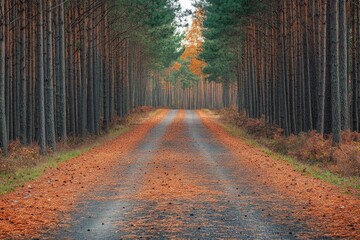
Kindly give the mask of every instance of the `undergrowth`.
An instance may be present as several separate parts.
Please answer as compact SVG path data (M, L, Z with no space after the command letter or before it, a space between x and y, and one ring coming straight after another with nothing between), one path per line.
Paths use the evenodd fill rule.
M151 117L158 113L159 110L155 110L150 107L143 107L135 109L133 113L123 118L116 119L115 123L111 126L108 132L102 132L100 136L86 136L85 138L73 137L70 136L66 144L58 144L56 152L48 152L48 154L44 156L39 154L39 149L38 145L34 144L27 146L22 146L18 140L9 144L9 153L6 158L2 156L0 158L0 195L10 192L16 188L24 185L28 182L36 179L43 175L46 170L58 167L62 163L74 158L107 141L114 139L130 130L134 125L139 124L148 117Z
M283 130L276 126L269 124L263 119L248 119L245 114L241 114L232 108L216 111L225 130L232 134L245 140L250 144L259 147L262 151L276 159L284 160L288 162L298 171L338 186L343 187L347 193L349 188L360 191L360 133L352 132L342 132L342 144L336 147L332 146L331 136L323 136L313 131L287 137L283 135Z

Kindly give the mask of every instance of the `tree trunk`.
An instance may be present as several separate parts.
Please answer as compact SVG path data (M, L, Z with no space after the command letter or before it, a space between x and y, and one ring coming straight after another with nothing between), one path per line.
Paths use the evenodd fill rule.
M331 95L332 117L332 128L333 140L334 144L340 143L341 139L340 133L341 129L340 104L340 100L339 77L339 20L339 0L330 0L330 30L331 52L330 56L331 56L330 60L331 72Z
M348 86L347 79L348 75L347 68L348 68L347 63L347 57L348 59L347 53L348 49L347 48L347 27L346 12L347 14L346 7L346 0L339 0L339 71L340 93L341 119L341 130L349 130L349 119L348 96Z
M53 150L55 150L56 146L55 126L54 113L54 98L53 93L54 89L53 88L54 84L53 65L53 40L52 17L52 10L53 4L52 0L47 0L47 12L48 10L47 21L47 65L46 72L47 72L45 80L45 105L46 113L45 111L46 125L46 141L49 147Z
M5 43L5 20L6 22L5 15L5 0L1 0L0 19L0 141L2 152L3 154L7 155L8 151L8 139L7 128L5 112L5 61L6 57L5 50L6 52Z
M27 144L27 113L26 115L27 110L26 95L27 95L26 76L26 50L25 46L26 42L26 8L26 2L22 1L19 9L21 21L20 30L20 97L20 104L19 102L20 110L20 140L21 144Z
M58 37L57 41L58 41L57 45L58 49L57 54L58 52L58 68L56 81L57 89L57 98L56 102L57 114L57 134L60 139L65 142L67 137L66 116L66 99L65 72L66 74L65 65L65 39L64 16L64 0L57 0L58 7L57 18L57 31Z
M45 124L45 117L44 94L44 61L43 57L44 53L43 38L44 40L43 21L43 0L37 0L37 28L37 61L36 59L37 65L37 83L38 89L38 119L39 123L38 124L39 128L38 137L40 148L41 153L44 154L46 153L46 147Z
M318 87L318 107L317 128L317 132L321 133L322 135L324 132L324 126L325 104L325 100L326 80L327 52L327 26L326 22L327 18L327 1L325 1L324 4L322 11L321 24L322 25L321 30L320 38L321 44L321 51L320 56L321 54L320 61L321 59L320 67L321 67L320 71L320 75Z
M75 108L76 104L75 97L75 84L74 71L73 42L72 11L68 14L69 23L68 21L68 32L67 30L68 38L67 69L68 88L69 102L69 132L74 136L76 133L76 113Z

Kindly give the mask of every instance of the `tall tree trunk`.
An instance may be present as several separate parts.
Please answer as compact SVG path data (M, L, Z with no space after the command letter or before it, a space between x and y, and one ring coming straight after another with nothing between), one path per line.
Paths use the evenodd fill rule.
M56 102L57 114L57 134L60 139L65 142L67 137L66 116L66 95L65 72L66 74L65 65L65 39L64 16L64 0L57 0L58 7L57 18L57 32L58 36L57 38L58 44L57 42L58 52L57 50L58 56L58 68L56 81L57 89L57 98Z
M306 101L306 124L307 128L304 130L308 131L312 129L313 129L312 116L313 113L312 108L312 101L311 88L310 61L310 49L308 29L308 11L307 0L304 0L304 17L305 21L304 38L304 43L305 41L304 48L305 57L304 55L305 71L305 78L306 84L305 82L306 87L304 90L306 89L306 95L305 93Z
M106 27L106 23L107 22L103 21L102 28L101 37L102 35L101 41L103 42L102 51L102 58L101 56L103 75L102 73L103 85L103 127L106 133L109 129L110 120L109 118L110 114L109 97L109 84L108 63L108 53L109 55L107 43L108 41L107 35L108 37L108 32ZM106 8L102 7L102 12L104 12Z
M45 83L45 106L46 112L45 110L46 126L46 141L49 147L53 150L55 150L56 146L55 126L54 113L54 90L53 85L54 87L53 54L53 39L52 16L52 11L53 4L52 0L48 0L47 3L47 59L47 63Z
M285 135L287 136L290 134L288 122L288 113L287 100L287 95L286 88L287 90L286 67L286 38L285 27L286 23L285 18L285 12L284 5L283 5L281 21L280 28L281 28L280 33L280 51L281 57L280 55L281 63L280 70L281 82L280 86L281 86L279 95L281 99L280 103L282 107L281 110L281 125L285 131Z
M68 44L67 65L67 73L68 85L69 91L68 89L69 101L69 117L68 115L69 121L69 132L74 136L76 133L76 112L75 108L76 104L75 97L75 88L74 67L74 63L73 58L74 60L73 43L73 29L72 16L72 12L70 9L70 14L69 12L68 17L69 21L67 25L68 27L67 35L68 33Z
M43 0L37 0L37 39L37 56L36 54L37 60L37 70L36 68L37 75L38 97L38 119L39 123L38 124L39 128L38 137L40 148L41 153L44 154L46 153L46 147L45 124L45 117L44 94L44 61L43 57L44 53L43 38L44 40L43 19L44 21L43 14Z
M331 95L332 117L332 128L333 140L334 144L340 143L341 139L340 133L341 129L340 104L340 100L339 77L339 20L339 0L330 0L330 30L331 52L330 56L331 56L330 62L331 70Z
M79 89L80 93L80 99L79 103L80 103L79 107L80 111L79 110L80 118L80 133L81 137L84 137L87 130L87 78L87 71L88 73L87 66L87 53L88 55L87 46L87 28L88 22L86 17L81 25L81 36L80 34L81 47L80 59L81 65L81 82L80 87L81 85L81 89ZM79 13L83 15L83 12Z
M353 33L352 42L353 47L352 50L352 130L355 131L359 131L359 112L357 111L358 107L358 93L359 95L358 87L359 89L358 82L359 78L358 74L358 70L357 68L359 63L359 59L357 59L359 49L359 43L357 40L357 36L359 36L358 30L360 30L358 27L359 21L359 15L357 9L358 8L355 3L352 3L351 16L352 14L352 35Z
M347 14L346 7L346 0L339 0L339 71L340 91L340 95L341 117L341 126L342 130L349 130L349 118L348 95L348 86L347 79L348 75L347 68L348 68L347 63L348 56L347 55L347 27L346 12Z
M5 50L6 52L5 43L6 36L5 29L5 10L6 12L5 5L5 0L1 0L0 13L0 141L2 152L6 155L8 152L8 137L6 120L5 111L5 63L6 57Z
M328 9L327 5L327 1L324 1L324 5L322 10L321 25L322 23L321 38L320 36L321 42L321 62L320 66L321 66L319 83L318 90L318 107L317 128L317 132L321 133L322 135L324 132L324 126L325 106L325 102L326 80L327 75L326 77L327 70L326 72L327 60L327 22L327 9Z
M87 97L88 101L88 123L87 123L89 133L94 134L95 132L95 128L94 109L94 97L93 99L94 93L94 69L93 71L94 65L93 67L94 60L93 62L94 54L94 37L93 33L94 29L94 22L91 16L90 16L89 20L88 33L88 57L87 61L88 65L88 89L87 87L88 93L87 91L88 95Z
M26 101L27 89L26 83L27 79L26 72L26 31L26 1L22 1L19 8L20 16L21 20L20 29L20 97L20 104L19 102L20 110L20 142L23 144L27 144L27 105Z

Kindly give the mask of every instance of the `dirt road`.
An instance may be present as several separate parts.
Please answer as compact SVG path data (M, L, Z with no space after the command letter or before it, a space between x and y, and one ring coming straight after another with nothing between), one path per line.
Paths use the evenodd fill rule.
M144 137L132 141L132 147L127 147L118 153L127 137L131 138L130 134L119 138L125 138L111 143L111 147L97 148L95 152L107 151L110 157L108 163L103 159L104 170L94 174L96 178L83 179L82 184L88 186L73 203L74 207L59 211L54 220L56 226L47 231L43 225L41 238L60 239L127 239L131 238L160 239L222 239L226 238L241 239L291 239L304 238L321 239L344 238L355 239L359 234L359 200L348 195L341 194L338 189L293 171L287 164L272 159L240 140L227 135L203 112L170 110L148 129L137 130L139 137L142 132ZM89 153L86 158L91 158L94 153ZM36 195L41 194L41 189L37 189ZM28 233L16 237L32 235ZM106 161L106 154L101 155ZM21 228L27 228L24 223Z

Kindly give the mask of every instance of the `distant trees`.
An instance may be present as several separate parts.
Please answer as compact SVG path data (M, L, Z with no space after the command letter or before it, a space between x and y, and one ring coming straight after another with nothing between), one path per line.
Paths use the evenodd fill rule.
M203 33L206 40L203 45L203 51L201 52L199 57L207 63L203 70L207 80L213 82L222 83L222 103L223 107L229 107L231 102L230 99L230 87L236 79L236 65L237 47L239 39L238 37L232 35L234 31L229 32L228 26L232 26L228 19L223 11L238 11L240 6L237 0L227 5L223 4L223 6L229 9L217 9L216 4L207 6L205 13L204 27L205 29ZM223 31L227 34L223 34L219 31ZM228 34L234 37L228 37ZM221 4L219 0L217 4ZM220 21L221 18L224 22Z
M8 142L19 139L22 144L38 142L42 153L46 153L48 149L55 149L58 141L66 142L68 136L84 136L88 134L97 134L108 129L117 116L123 116L131 112L134 107L153 104L150 94L153 87L149 80L153 73L172 64L178 55L179 42L174 35L174 19L179 8L177 1L157 0L152 1L138 0L103 0L99 1L89 0L79 1L47 0L26 1L22 0L1 0L0 27L0 141L2 153L7 153Z
M213 108L226 107L237 102L238 108L252 118L264 117L268 122L279 125L287 135L316 129L321 134L333 134L334 143L340 142L340 130L360 131L360 7L358 2L342 0L271 0L237 1L199 0L195 20L185 39L184 52L180 51L182 37L175 33L175 18L179 13L179 1L157 0L86 0L82 1L44 0L0 0L0 147L6 155L9 141L20 140L21 144L39 143L42 153L55 148L58 141L66 142L68 136L84 136L107 131L116 118L130 113L135 107L145 105L196 108L206 107ZM177 66L172 63L180 58Z
M196 108L221 108L236 104L236 84L228 78L229 81L222 82L222 78L206 74L207 69L210 68L212 63L217 64L219 71L226 72L231 67L226 67L226 63L220 58L207 59L206 64L200 57L203 51L203 24L204 14L203 10L199 8L193 15L193 20L192 24L188 29L183 42L184 50L178 60L172 68L167 69L160 74L165 90L162 94L161 100L161 105L164 105L177 108L198 109Z
M224 84L230 72L235 74L229 77L237 80L239 96L238 100L239 110L247 113L249 117L254 118L265 117L268 122L277 124L283 128L286 135L316 129L319 133L333 134L334 143L340 142L340 130L350 130L359 131L359 76L360 57L359 52L359 41L360 37L359 24L360 9L359 4L355 1L340 0L336 1L322 0L240 1L223 1L210 0L201 2L201 7L205 10L204 33L205 38L203 58L209 65L205 69L206 73L217 78L221 78ZM226 55L226 66L216 67L221 55ZM229 71L221 72L225 67L230 67Z

